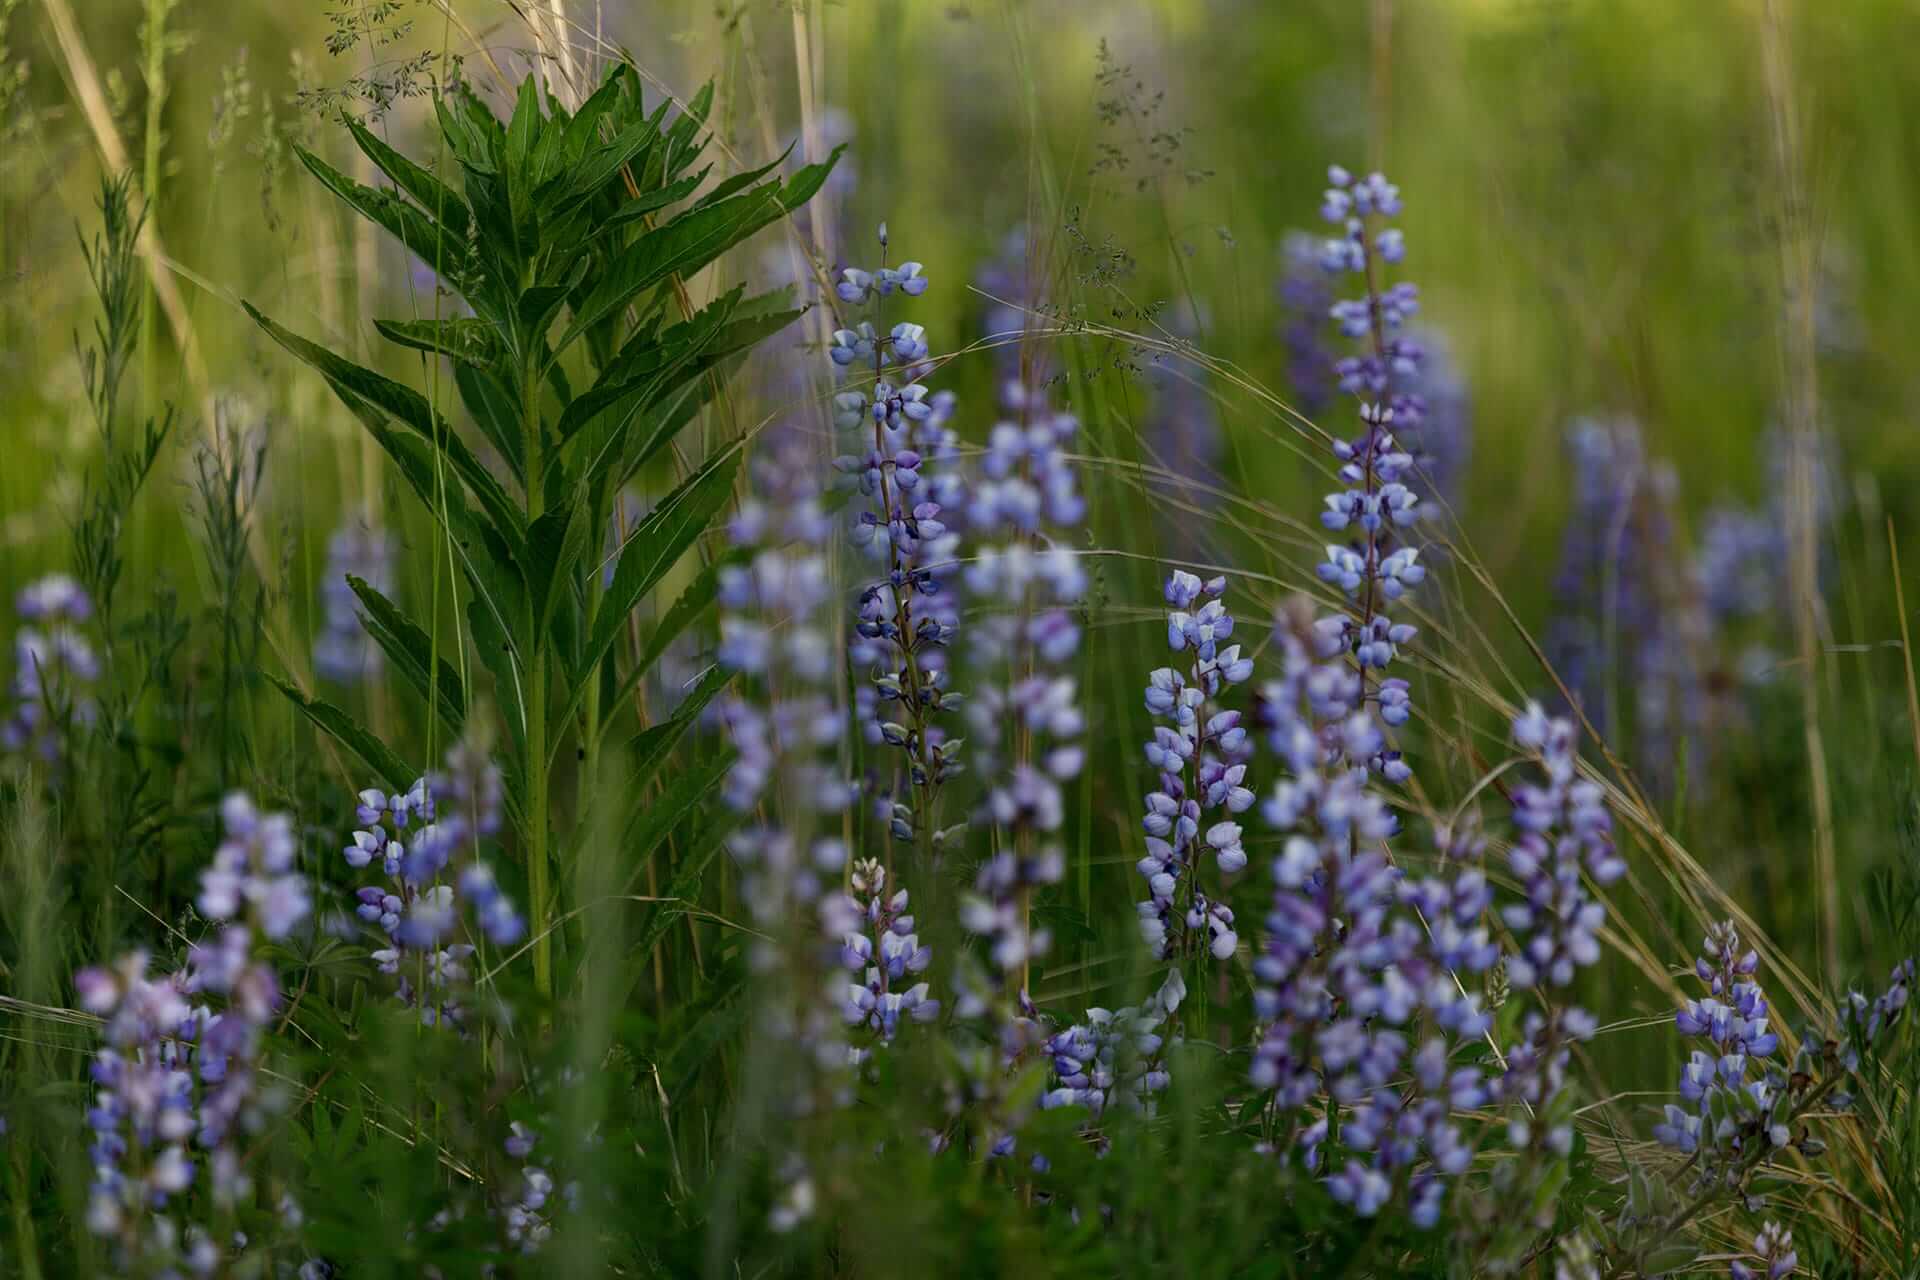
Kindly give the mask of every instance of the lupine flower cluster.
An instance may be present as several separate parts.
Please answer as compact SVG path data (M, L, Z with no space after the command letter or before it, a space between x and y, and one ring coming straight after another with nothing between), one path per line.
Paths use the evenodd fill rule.
M1752 1240L1750 1257L1733 1260L1730 1264L1730 1274L1733 1280L1785 1280L1794 1274L1798 1266L1798 1256L1793 1247L1791 1231L1785 1230L1772 1221L1767 1221Z
M1155 1097L1171 1083L1166 1061L1179 1036L1168 1027L1188 992L1180 969L1171 968L1156 993L1138 1007L1115 1010L1089 1008L1085 1020L1050 1036L1045 1047L1051 1057L1052 1081L1040 1104L1046 1109L1068 1106L1086 1107L1095 1124L1110 1106L1152 1114Z
M1323 1172L1329 1125L1316 1099L1326 1096L1349 1109L1338 1136L1351 1155L1327 1176L1329 1192L1362 1216L1374 1216L1403 1185L1414 1223L1430 1227L1438 1218L1446 1180L1463 1172L1473 1152L1451 1115L1484 1104L1489 1092L1478 1068L1453 1063L1453 1042L1483 1036L1491 1022L1461 978L1489 970L1499 956L1483 922L1493 894L1478 866L1450 866L1446 875L1410 880L1388 861L1385 843L1398 829L1366 763L1377 753L1379 734L1365 705L1357 671L1295 607L1276 633L1282 673L1262 690L1262 707L1277 765L1285 771L1263 813L1288 836L1271 869L1276 887L1263 945L1255 962L1255 1012L1262 1024L1250 1076L1256 1087L1270 1091L1271 1125L1312 1171ZM1465 855L1475 846L1461 841L1444 852Z
M874 918L838 884L849 868L837 821L856 793L835 763L846 715L830 695L840 665L828 627L834 590L827 548L834 525L821 508L814 466L786 443L799 439L792 433L776 437L770 455L755 459L752 494L728 528L732 539L749 557L721 572L719 664L740 677L719 705L718 720L736 753L722 788L722 800L743 820L726 841L742 873L742 895L759 931L749 959L769 988L756 1007L757 1030L766 1043L788 1047L802 1076L785 1080L779 1094L791 1120L847 1100L846 1067L869 1051L870 1045L849 1046L846 1027L874 1015L876 1032L891 1040L901 1013L917 1014L922 1002L906 1008L907 973L926 969L931 956L892 931L905 912L905 892L887 896L883 872L872 887ZM817 1197L810 1167L797 1141L779 1153L783 1191L769 1218L775 1231L791 1231L812 1215ZM875 963L871 984L847 980L853 954ZM854 883L866 888L865 866L854 868ZM855 991L865 993L871 1003L860 1009Z
M80 970L74 980L82 1008L102 1018L104 1046L93 1060L94 1104L88 1113L94 1177L87 1214L87 1227L110 1243L116 1267L124 1273L213 1275L246 1249L245 1237L217 1238L207 1228L208 1208L227 1218L253 1195L253 1179L243 1159L242 1140L258 1132L278 1101L260 1080L266 1027L283 1008L278 975L255 951L260 941L286 938L309 914L306 883L296 870L297 844L289 816L259 813L245 794L233 793L221 805L225 838L201 879L200 910L218 931L191 949L185 970L166 976L149 975L147 953L134 951L110 967ZM281 1205L282 1219L297 1224L298 1209L289 1200Z
M1009 979L1018 985L1014 1003L1024 1004L1028 965L1047 950L1046 931L1030 928L1031 896L1061 878L1064 864L1057 837L1065 813L1060 785L1078 776L1086 759L1076 679L1067 671L1079 648L1080 626L1070 609L1086 592L1085 574L1067 541L1086 515L1073 467L1065 454L1079 425L1069 414L1049 412L1037 391L1021 403L1018 418L994 426L971 496L970 517L976 545L964 579L971 599L988 609L977 623L972 655L980 684L967 703L967 721L985 797L975 824L990 835L994 846L979 868L972 895L963 908L963 926L987 939L993 975L985 984L1003 992ZM974 1003L991 999L981 990Z
M1694 1190L1742 1191L1754 1169L1791 1146L1810 1158L1825 1148L1800 1122L1817 1087L1836 1108L1847 1105L1848 1094L1838 1091L1836 1064L1851 1072L1859 1063L1852 1046L1819 1045L1816 1037L1806 1036L1790 1067L1779 1054L1780 1036L1772 1029L1769 1002L1756 977L1759 955L1744 945L1730 920L1710 927L1693 967L1707 994L1689 1001L1676 1013L1675 1024L1682 1035L1701 1042L1681 1070L1678 1087L1681 1104L1667 1104L1654 1132L1659 1142L1689 1157L1690 1184ZM1892 1019L1871 1017L1859 1029L1869 1043ZM1905 983L1896 969L1891 1007L1895 1015L1904 1003ZM1835 1059L1822 1071L1821 1057ZM1870 1007L1861 996L1854 1008Z
M1691 556L1674 550L1678 482L1670 465L1647 457L1638 425L1630 420L1583 418L1572 425L1566 437L1574 474L1573 507L1563 538L1547 654L1596 728L1632 743L1632 756L1649 768L1654 785L1668 787L1679 764L1697 771L1728 724L1744 714L1739 692L1764 681L1777 660L1771 646L1789 615L1784 572L1793 507L1788 490L1789 435L1775 431L1769 438L1769 494L1762 509L1723 505L1708 513ZM1834 506L1825 458L1815 458L1815 520L1824 523Z
M1401 262L1406 248L1401 232L1381 224L1401 211L1398 190L1378 173L1358 182L1337 166L1332 169L1322 214L1342 231L1323 246L1322 261L1327 270L1357 274L1366 289L1363 298L1336 301L1328 312L1344 336L1364 341L1362 354L1342 358L1335 366L1341 388L1359 399L1363 430L1357 438L1333 445L1345 490L1326 497L1320 521L1329 531L1349 534L1349 543L1329 545L1318 575L1346 595L1350 611L1319 622L1328 640L1351 654L1360 672L1363 702L1375 704L1385 725L1402 725L1411 714L1410 688L1402 678L1382 678L1377 692L1369 688L1374 673L1384 670L1417 632L1413 625L1393 622L1388 609L1426 576L1417 548L1399 541L1418 518L1418 497L1407 485L1415 460L1394 438L1401 425L1418 426L1425 404L1405 387L1424 353L1400 333L1405 320L1417 307L1417 290L1405 281L1383 289L1378 284L1385 265ZM1403 781L1409 772L1396 753L1383 747L1368 764L1392 781Z
M1204 953L1224 962L1239 946L1233 914L1223 894L1207 892L1200 875L1203 856L1210 855L1219 877L1233 876L1248 864L1237 817L1252 806L1255 796L1246 779L1253 746L1240 711L1219 705L1224 692L1251 679L1253 663L1236 644L1222 644L1232 636L1235 620L1224 605L1225 577L1205 581L1186 571L1175 571L1165 584L1168 648L1193 655L1187 672L1164 666L1151 673L1145 695L1146 708L1159 720L1145 753L1158 774L1158 787L1147 795L1144 819L1147 852L1136 868L1148 882L1149 897L1137 905L1143 937L1156 959Z
M856 514L852 540L885 567L882 579L863 589L851 655L856 665L872 672L873 724L880 740L900 751L915 803L892 800L888 825L899 840L942 841L935 804L941 786L959 771L956 740L950 742L936 717L960 700L948 686L946 667L932 656L950 642L955 626L931 608L942 589L934 556L948 527L921 469L928 460L913 444L914 427L940 412L935 396L919 379L931 370L924 328L902 321L882 335L883 319L835 331L828 355L848 376L870 372L871 380L854 383L835 396L836 421L861 451L836 458L836 468L856 477L867 506ZM846 267L835 290L847 307L871 307L877 316L892 296L918 297L929 285L921 264L911 261L873 271ZM879 237L883 254L889 242L883 223Z
M1572 1099L1565 1082L1573 1045L1593 1038L1598 1024L1585 1009L1558 1001L1554 993L1571 985L1577 970L1599 960L1597 933L1605 918L1605 906L1589 896L1582 876L1604 887L1626 870L1612 843L1611 820L1598 786L1578 778L1575 727L1566 719L1552 718L1532 702L1512 724L1512 742L1539 767L1539 781L1517 783L1512 790L1512 840L1507 862L1519 896L1501 907L1502 918L1515 940L1515 950L1504 955L1503 978L1515 988L1532 988L1539 1003L1521 1018L1519 1039L1503 1048L1501 1071L1489 1082L1489 1097L1505 1109L1508 1156L1493 1167L1491 1197L1479 1206L1488 1235L1486 1265L1498 1274L1510 1273L1537 1232L1551 1223L1511 1211L1512 1203L1534 1204L1534 1193L1569 1156L1573 1144Z
M1844 1112L1852 1106L1851 1082L1862 1069L1863 1054L1885 1047L1883 1038L1903 1017L1916 967L1911 958L1894 967L1885 992L1872 999L1853 991L1843 1006L1842 1026L1835 1035L1823 1036L1811 1027L1803 1029L1791 1060L1784 1059L1766 996L1757 979L1759 959L1730 921L1710 926L1693 969L1706 994L1688 1001L1676 1012L1675 1025L1684 1036L1702 1042L1679 1071L1679 1103L1667 1104L1654 1136L1685 1159L1675 1168L1675 1180L1684 1179L1685 1203L1636 1195L1623 1219L1626 1240L1645 1258L1679 1227L1726 1199L1758 1214L1766 1203L1761 1174L1790 1150L1809 1160L1825 1153L1827 1144L1813 1133L1811 1123L1823 1113ZM1745 1252L1729 1263L1734 1280L1775 1279L1793 1274L1799 1263L1790 1232L1766 1220Z
M6 720L0 724L0 748L11 754L27 754L46 764L58 763L66 754L70 729L93 724L98 712L91 690L101 674L98 658L81 628L92 616L92 603L79 583L65 574L52 574L30 584L17 595L16 612L22 623L14 639L15 672L10 690L14 704Z
M466 1017L477 938L503 948L523 940L527 925L482 854L482 844L499 835L503 786L498 768L475 743L465 740L448 750L443 770L417 780L405 793L387 793L377 788L360 791L355 804L357 824L342 856L355 871L377 866L383 880L357 890L357 916L380 929L386 943L372 953L380 971L395 978L396 997L429 1025L460 1026Z
M393 539L385 531L353 522L341 525L331 536L320 591L322 619L313 650L314 670L321 678L348 686L379 677L382 657L377 647L371 644L359 614L359 600L346 579L356 577L390 598L394 589Z
M848 1027L865 1028L880 1045L890 1043L898 1032L903 1015L916 1023L931 1023L939 1017L940 1001L931 996L928 981L913 981L930 967L933 951L919 941L910 912L908 891L902 887L889 892L890 876L876 859L858 862L851 875L852 902L861 924L858 931L845 934L841 961L856 977L847 985L843 1011ZM851 1059L858 1065L871 1053L868 1047L854 1046Z

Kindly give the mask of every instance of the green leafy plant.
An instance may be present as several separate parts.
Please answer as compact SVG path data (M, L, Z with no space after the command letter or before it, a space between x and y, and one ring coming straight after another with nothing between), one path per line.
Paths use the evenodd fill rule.
M388 341L450 362L461 404L498 462L498 475L429 397L247 310L278 344L319 372L433 514L466 584L465 619L507 725L508 808L526 853L536 989L552 995L557 823L551 785L565 744L576 742L583 788L593 779L619 694L640 678L672 637L657 633L623 672L615 648L630 613L658 586L730 497L741 442L719 447L624 537L608 574L596 552L623 488L723 391L727 372L749 349L799 316L783 292L751 296L738 286L695 308L683 282L733 247L810 199L839 155L782 179L775 163L715 180L704 128L713 93L708 87L675 112L667 102L646 110L638 75L622 65L574 112L528 78L504 122L470 89L457 85L435 101L445 160L440 171L402 155L360 124L348 122L354 142L394 187L363 186L304 149L299 158L325 186L430 266L472 313L374 321ZM450 733L458 733L473 701L433 633L363 582L354 582L376 640ZM288 690L299 708L395 788L410 782L399 756L338 709ZM698 611L669 611L663 629Z

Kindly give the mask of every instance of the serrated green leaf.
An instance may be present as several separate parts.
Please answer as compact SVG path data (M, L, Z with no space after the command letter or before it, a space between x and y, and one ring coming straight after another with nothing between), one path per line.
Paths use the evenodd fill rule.
M711 172L711 165L697 173L642 194L623 203L616 212L599 224L594 230L597 235L631 224L683 199L695 193Z
M291 684L270 674L263 673L314 725L352 751L377 775L381 782L396 791L405 791L419 777L400 757L374 735L337 707L320 699L309 699Z
M784 213L778 193L768 186L736 196L710 207L681 214L663 226L644 234L612 263L573 316L572 322L555 346L555 354L563 353L583 332L623 308L638 295L674 275L688 275Z
M366 627L393 665L428 703L436 709L443 722L457 735L464 723L466 711L464 691L459 675L443 657L436 664L432 639L378 590L356 576L348 575L347 582L363 606Z
M557 602L569 591L574 567L584 552L591 530L582 503L570 502L544 514L528 528L528 583L537 629L544 631Z
M728 499L739 462L738 450L728 450L669 494L633 531L622 550L610 589L603 595L590 627L581 672L589 677L611 647L627 615L700 535Z
M418 433L443 455L516 554L525 541L524 514L446 422L418 392L352 362L283 328L243 301L243 308L277 343L324 375L338 390L342 388Z
M349 117L346 123L361 151L426 213L464 243L470 224L470 214L463 199L435 175L391 147L371 131Z
M494 370L483 371L458 363L454 371L456 384L468 412L487 439L507 462L515 477L524 481L523 439L516 398Z
M451 317L443 319L393 320L374 319L376 332L399 345L439 355L483 369L491 367L501 354L493 326L489 322L469 317Z
M337 171L313 153L296 145L295 153L309 171L352 208L393 235L411 253L463 294L465 244L412 204L393 193L365 186ZM477 307L480 300L469 298Z

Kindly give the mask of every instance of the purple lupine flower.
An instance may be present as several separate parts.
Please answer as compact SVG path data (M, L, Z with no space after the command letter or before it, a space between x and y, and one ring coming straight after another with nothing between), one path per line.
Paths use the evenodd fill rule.
M1336 360L1334 370L1340 389L1358 399L1361 435L1334 443L1343 491L1326 496L1320 522L1331 532L1347 535L1344 543L1329 544L1318 575L1346 596L1348 611L1320 620L1321 643L1352 655L1359 671L1362 707L1380 698L1370 685L1417 633L1413 625L1392 620L1390 607L1425 578L1418 550L1406 541L1423 513L1413 483L1418 480L1415 454L1397 436L1403 430L1416 438L1428 405L1415 386L1425 351L1404 332L1406 320L1417 310L1417 289L1406 282L1385 285L1385 266L1404 259L1404 237L1383 223L1400 211L1398 190L1378 173L1357 180L1338 166L1331 167L1322 212L1341 232L1322 246L1321 263L1330 274L1354 273L1365 290L1363 297L1332 302L1328 314L1342 334L1360 343L1360 353ZM1353 752L1390 781L1404 781L1410 772L1382 736L1374 750ZM1393 686L1394 724L1411 715L1411 689L1400 681Z
M307 914L307 889L295 871L291 821L285 814L260 815L247 797L235 792L221 806L226 837L202 880L202 911L220 927L191 949L186 970L165 977L148 976L146 952L132 952L108 969L84 969L74 976L81 1007L101 1017L103 1045L91 1066L96 1096L87 1115L94 1175L86 1216L87 1229L108 1241L118 1271L173 1275L172 1266L205 1275L248 1248L242 1236L223 1252L200 1221L179 1222L174 1215L195 1210L194 1192L204 1186L208 1204L224 1217L253 1193L240 1148L264 1127L276 1098L258 1084L267 1026L282 1006L278 976L254 951L259 939L285 937Z
M1737 1258L1730 1262L1730 1274L1733 1280L1783 1280L1794 1274L1798 1266L1798 1257L1792 1243L1792 1233L1771 1221L1766 1221L1751 1243L1751 1257Z
M352 521L339 527L330 538L320 591L322 619L313 647L314 670L321 678L348 686L378 677L383 656L370 640L359 612L359 600L346 579L356 576L391 598L395 584L393 541L385 531Z
M1176 1027L1170 1025L1187 993L1180 969L1170 969L1157 992L1135 1009L1089 1008L1085 1020L1055 1033L1045 1042L1051 1065L1050 1085L1040 1101L1043 1110L1076 1105L1090 1111L1090 1123L1097 1123L1110 1106L1152 1115L1156 1096L1171 1083L1167 1065L1172 1049L1181 1041Z
M1574 496L1554 585L1554 610L1546 636L1547 655L1589 719L1601 732L1630 733L1634 754L1652 768L1654 782L1666 786L1680 764L1697 765L1716 712L1708 670L1716 646L1715 619L1699 583L1702 576L1671 551L1677 483L1671 466L1647 459L1638 426L1630 420L1581 419L1569 431L1567 439L1575 471Z
M99 712L91 689L100 677L100 663L82 627L93 615L92 603L79 583L65 574L52 574L32 582L17 594L16 611L23 624L15 634L11 711L0 725L0 751L30 755L44 764L57 765L69 755L71 730L93 725Z
M1517 986L1567 987L1578 969L1599 959L1598 929L1605 919L1605 907L1588 896L1582 875L1603 886L1619 878L1626 868L1613 845L1610 820L1599 784L1577 778L1574 725L1564 719L1548 719L1538 704L1531 704L1513 726L1514 740L1540 763L1544 782L1516 784L1513 789L1513 823L1518 834L1509 853L1509 865L1523 897L1502 909L1502 917L1521 945L1508 961L1508 977Z
M1233 912L1222 895L1210 894L1201 881L1199 851L1210 852L1219 877L1232 876L1246 865L1235 816L1250 808L1255 796L1245 781L1253 747L1239 711L1219 705L1220 695L1251 678L1253 663L1231 639L1235 621L1224 605L1225 577L1205 581L1186 571L1174 571L1165 585L1169 649L1194 655L1186 672L1167 666L1152 672L1144 695L1148 712L1163 721L1146 747L1147 758L1158 774L1158 786L1145 799L1146 856L1135 867L1148 884L1149 898L1137 904L1143 936L1155 958L1185 957L1204 950L1220 962L1232 957L1238 945Z
M1793 1090L1777 1053L1781 1041L1770 1025L1771 1015L1766 995L1756 979L1758 953L1745 949L1731 921L1711 926L1693 968L1709 994L1689 1001L1676 1013L1675 1024L1683 1036L1705 1041L1706 1051L1694 1050L1680 1072L1679 1093L1684 1105L1668 1104L1653 1134L1662 1144L1692 1157L1696 1186L1705 1186L1728 1170L1743 1166L1764 1144L1783 1149L1793 1140L1789 1124Z
M1065 814L1060 786L1078 776L1084 762L1085 721L1069 666L1079 647L1080 628L1070 609L1085 594L1086 577L1068 541L1086 513L1066 450L1079 424L1068 414L1048 412L1036 395L1016 421L1002 421L993 430L970 497L969 521L976 548L964 580L971 597L982 606L973 648L980 670L1012 673L1003 680L985 679L967 703L969 736L986 793L975 825L994 834L995 852L983 860L962 916L966 928L987 940L991 972L974 980L967 1007L992 1005L1014 980L1013 1009L1000 1008L1000 1021L1018 1022L1029 963L1047 949L1046 933L1029 928L1031 895L1058 880L1064 868L1057 835Z
M1255 1014L1262 1024L1249 1076L1271 1099L1307 1169L1321 1171L1325 1096L1346 1108L1339 1139L1350 1156L1328 1181L1330 1193L1364 1217L1379 1213L1403 1184L1411 1219L1422 1228L1437 1223L1447 1181L1464 1170L1473 1152L1452 1115L1485 1102L1487 1089L1478 1068L1452 1061L1456 1043L1484 1035L1491 1021L1459 979L1489 970L1499 955L1484 923L1491 896L1483 870L1456 864L1445 874L1412 881L1389 862L1383 848L1398 826L1375 782L1381 738L1364 703L1360 671L1336 648L1329 657L1304 600L1285 612L1275 634L1281 673L1261 689L1260 718L1283 776L1262 812L1286 837L1271 870L1276 889L1255 963ZM1443 841L1443 852L1472 853L1474 843Z
M396 999L417 1010L424 1025L460 1027L466 1017L479 941L506 949L526 937L527 923L500 885L483 849L501 833L504 786L499 768L475 741L463 738L448 749L442 769L416 780L405 792L361 791L356 798L355 818L359 825L342 851L345 861L356 870L378 867L380 882L356 890L356 916L379 929L385 943L371 953L380 971L394 978Z
M903 1019L926 1024L938 1019L942 1003L931 995L928 981L917 978L931 966L932 950L920 942L910 910L908 890L894 887L884 867L877 860L864 860L856 864L851 875L852 907L860 923L857 930L846 933L842 939L841 963L857 977L846 986L841 1012L848 1027L870 1031L872 1044L889 1045L899 1030ZM850 1057L857 1066L872 1053L868 1045L855 1044Z
M871 674L855 708L871 740L897 749L911 786L913 803L892 802L888 828L902 841L922 840L937 849L950 837L938 824L939 789L959 770L958 741L949 739L939 721L940 712L960 702L949 686L949 669L939 655L954 635L958 616L940 600L944 587L936 573L953 561L956 547L939 487L924 473L944 439L941 424L951 410L951 399L924 386L926 340L918 325L886 327L883 310L892 295L919 296L928 283L920 263L884 264L888 237L883 224L879 235L884 263L875 272L846 267L836 288L842 304L875 308L867 330L850 330L854 352L871 348L868 361L844 356L845 343L829 353L847 381L835 398L836 421L856 450L836 459L837 470L854 477L865 502L855 513L851 540L882 567L882 575L862 590L850 655Z
M1294 231L1283 239L1281 271L1277 291L1282 317L1282 340L1287 356L1287 377L1297 410L1309 418L1317 418L1333 404L1337 387L1334 367L1337 357L1327 343L1325 323L1334 301L1330 283L1331 276L1322 262L1322 242L1306 232Z

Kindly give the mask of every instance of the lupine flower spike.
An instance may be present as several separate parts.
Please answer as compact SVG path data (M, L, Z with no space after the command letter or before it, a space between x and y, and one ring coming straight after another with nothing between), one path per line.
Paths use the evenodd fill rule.
M881 576L862 591L851 654L856 667L872 674L859 705L869 738L899 750L912 802L894 795L885 818L894 837L932 852L950 837L937 825L940 788L959 771L959 740L949 739L938 717L961 702L937 653L953 639L954 617L939 606L943 585L937 574L953 556L941 505L922 469L931 459L919 446L923 423L937 427L951 407L920 381L931 369L924 329L906 321L885 329L884 308L894 295L910 298L924 294L929 282L920 263L884 264L888 239L884 223L879 235L884 265L874 272L848 267L835 288L846 307L867 307L876 318L835 332L828 354L849 382L835 398L837 424L854 442L856 451L837 457L836 468L855 477L867 504L855 517L852 540L874 560Z

